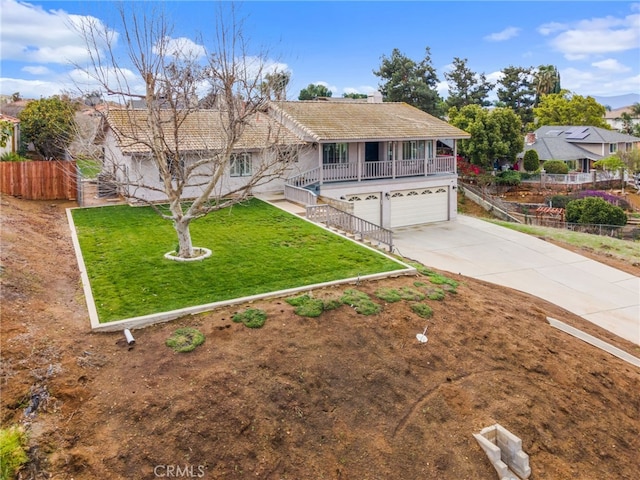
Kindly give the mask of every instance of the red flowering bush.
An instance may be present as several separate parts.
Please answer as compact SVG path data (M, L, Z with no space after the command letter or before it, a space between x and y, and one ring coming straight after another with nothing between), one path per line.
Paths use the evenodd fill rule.
M463 158L459 156L457 158L457 171L460 176L465 177L473 176L477 176L483 173L482 168L477 165L472 164Z

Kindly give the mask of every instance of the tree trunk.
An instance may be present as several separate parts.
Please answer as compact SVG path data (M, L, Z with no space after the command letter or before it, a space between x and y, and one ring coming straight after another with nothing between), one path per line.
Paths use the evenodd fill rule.
M192 258L194 255L194 251L191 237L190 232L190 222L183 219L179 220L174 220L174 227L176 231L178 238L179 243L178 254L179 258Z

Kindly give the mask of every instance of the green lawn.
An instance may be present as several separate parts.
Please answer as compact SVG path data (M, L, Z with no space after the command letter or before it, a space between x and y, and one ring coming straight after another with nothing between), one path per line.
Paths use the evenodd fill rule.
M72 213L98 313L101 323L268 292L363 275L402 269L402 265L379 254L340 237L258 200L213 213L192 223L191 232L194 246L210 248L214 255L201 262L176 262L164 259L163 255L177 247L177 237L170 222L163 220L149 207L110 206L97 208L75 209Z

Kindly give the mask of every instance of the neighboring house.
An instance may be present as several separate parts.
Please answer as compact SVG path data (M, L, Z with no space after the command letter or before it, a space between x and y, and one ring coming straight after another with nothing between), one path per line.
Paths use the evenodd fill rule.
M612 129L619 131L623 130L624 126L624 120L622 117L623 113L629 115L629 120L632 126L640 124L640 117L635 117L633 112L631 106L627 106L611 110L606 112L604 117L606 122L610 125Z
M471 137L467 133L404 103L382 103L377 96L368 101L321 101L271 102L264 113L255 117L241 138L229 168L216 192L224 194L261 166L266 155L272 155L276 144L296 149L296 162L290 162L284 174L254 189L254 193L284 192L286 187L310 190L335 206L383 227L388 228L454 219L457 211L456 140ZM105 165L132 189L134 184L144 182L160 187L158 172L143 142L128 140L149 135L145 128L132 126L132 115L145 116L145 111L123 110L109 112L105 140ZM215 140L223 135L217 110L195 112L189 119L180 142L182 149L200 152L216 152L220 147ZM137 188L136 194L146 200L161 201L164 196L157 190ZM192 187L187 196L196 196L198 187ZM116 132L129 132L124 136Z
M11 136L7 140L5 147L0 146L0 155L4 155L6 153L15 153L19 151L20 147L20 120L14 117L4 114L0 114L0 121L7 122L12 125L12 132Z
M587 173L591 171L594 162L607 157L619 151L625 151L640 147L640 138L618 132L597 127L581 126L544 126L525 136L525 149L517 157L522 158L525 152L532 149L536 151L541 162L548 160L561 160L567 162L571 170Z

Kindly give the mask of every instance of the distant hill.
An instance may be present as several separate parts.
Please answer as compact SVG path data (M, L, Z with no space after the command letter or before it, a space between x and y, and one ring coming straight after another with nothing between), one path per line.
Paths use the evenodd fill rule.
M635 103L640 102L640 94L637 94L629 94L614 96L597 96L593 95L593 98L599 103L604 106L608 106L612 109L615 109L623 107L632 105Z

